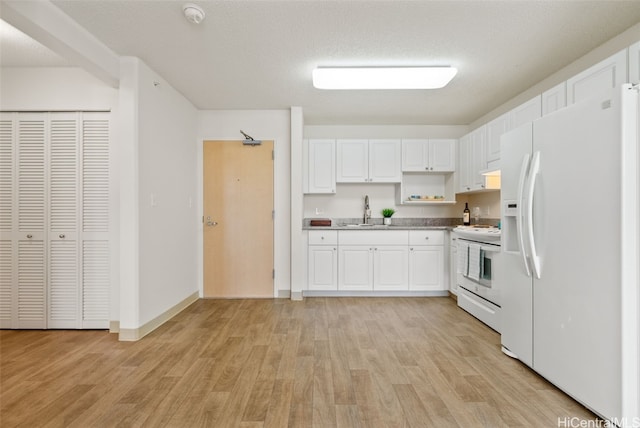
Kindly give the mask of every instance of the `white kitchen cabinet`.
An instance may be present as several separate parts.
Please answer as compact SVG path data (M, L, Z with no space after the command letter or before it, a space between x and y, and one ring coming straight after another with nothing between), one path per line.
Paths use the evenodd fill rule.
M338 290L344 290L369 291L373 290L373 246L365 245L339 245L339 271Z
M374 182L381 183L386 182L398 184L401 180L401 140L337 140L337 166L336 183L365 183Z
M330 291L337 290L338 268L337 235L337 231L308 231L308 289L313 290Z
M542 105L541 96L539 95L516 107L509 112L510 120L510 124L509 129L514 129L526 123L529 123L541 117L542 113Z
M340 231L338 238L339 266L338 290L364 291L381 290L407 290L407 257L408 231Z
M450 233L450 250L449 281L449 290L452 294L457 295L457 238L454 233Z
M630 83L636 84L640 83L640 41L635 43L628 48L628 66L629 74L628 79Z
M463 193L471 190L471 138L469 133L459 139L459 165L456 174L458 178L458 193Z
M109 238L109 115L105 113L9 113L0 116L0 149L3 155L0 164L0 245L2 252L0 259L0 328L108 328L109 289L110 285Z
M373 289L377 291L404 290L408 290L408 249L406 245L400 246L375 246L373 253L374 257L373 262L374 269L373 280Z
M510 114L505 113L487 124L487 141L486 145L487 149L487 164L498 161L500 158L500 136L510 129Z
M487 169L486 134L486 126L483 126L470 133L471 168L470 175L471 190L479 190L485 188L485 177L480 173Z
M567 80L567 106L576 103L596 94L606 93L627 80L627 49L625 49L600 62L586 70Z
M305 193L314 194L320 194L324 193L333 194L336 192L336 141L332 139L311 139L307 141L308 161L307 179L308 183Z
M451 172L455 171L455 150L456 140L452 139L402 139L402 171L407 172Z
M565 107L567 106L566 82L563 82L544 92L541 97L542 103L542 116L546 115Z
M444 283L444 231L409 231L409 290L414 291L442 291L447 289L447 284Z

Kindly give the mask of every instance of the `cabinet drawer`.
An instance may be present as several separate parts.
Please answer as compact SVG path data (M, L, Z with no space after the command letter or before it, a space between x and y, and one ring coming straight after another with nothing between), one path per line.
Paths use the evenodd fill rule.
M337 231L325 230L319 231L308 231L308 245L337 245L338 240L337 237Z
M415 230L409 231L409 245L444 245L444 231L440 230Z
M408 245L408 231L404 230L405 231L339 231L339 241L340 245Z

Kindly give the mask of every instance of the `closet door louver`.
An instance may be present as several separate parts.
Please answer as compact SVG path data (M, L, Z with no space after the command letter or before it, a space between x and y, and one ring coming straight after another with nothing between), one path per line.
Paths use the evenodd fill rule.
M80 317L80 277L78 257L78 244L79 137L78 113L51 113L49 124L49 207L49 225L48 242L49 266L48 303L49 310L48 328L81 328Z
M46 328L47 321L46 312L46 287L47 281L45 265L46 251L44 239L45 235L46 194L45 181L45 145L47 139L44 114L18 114L17 119L17 224L17 303L14 297L14 308L17 312L13 328Z
M12 327L13 285L17 281L16 270L14 266L15 261L13 240L14 218L14 171L14 146L15 114L0 114L0 121L0 328L8 328Z
M82 279L82 322L83 328L108 328L109 310L110 270L109 223L109 124L108 115L103 113L85 113L82 120Z

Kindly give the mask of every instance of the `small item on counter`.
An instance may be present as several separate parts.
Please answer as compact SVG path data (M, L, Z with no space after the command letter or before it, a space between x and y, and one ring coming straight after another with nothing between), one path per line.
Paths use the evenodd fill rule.
M465 202L465 207L463 211L463 225L467 226L470 225L470 211L468 207L468 203Z
M311 219L310 222L310 226L323 226L325 227L333 225L331 219Z

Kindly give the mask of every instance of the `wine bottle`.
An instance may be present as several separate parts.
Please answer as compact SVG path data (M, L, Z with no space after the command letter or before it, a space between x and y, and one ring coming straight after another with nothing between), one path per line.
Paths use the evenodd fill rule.
M470 211L468 207L468 203L465 203L465 207L463 213L463 225L467 226L470 225Z

